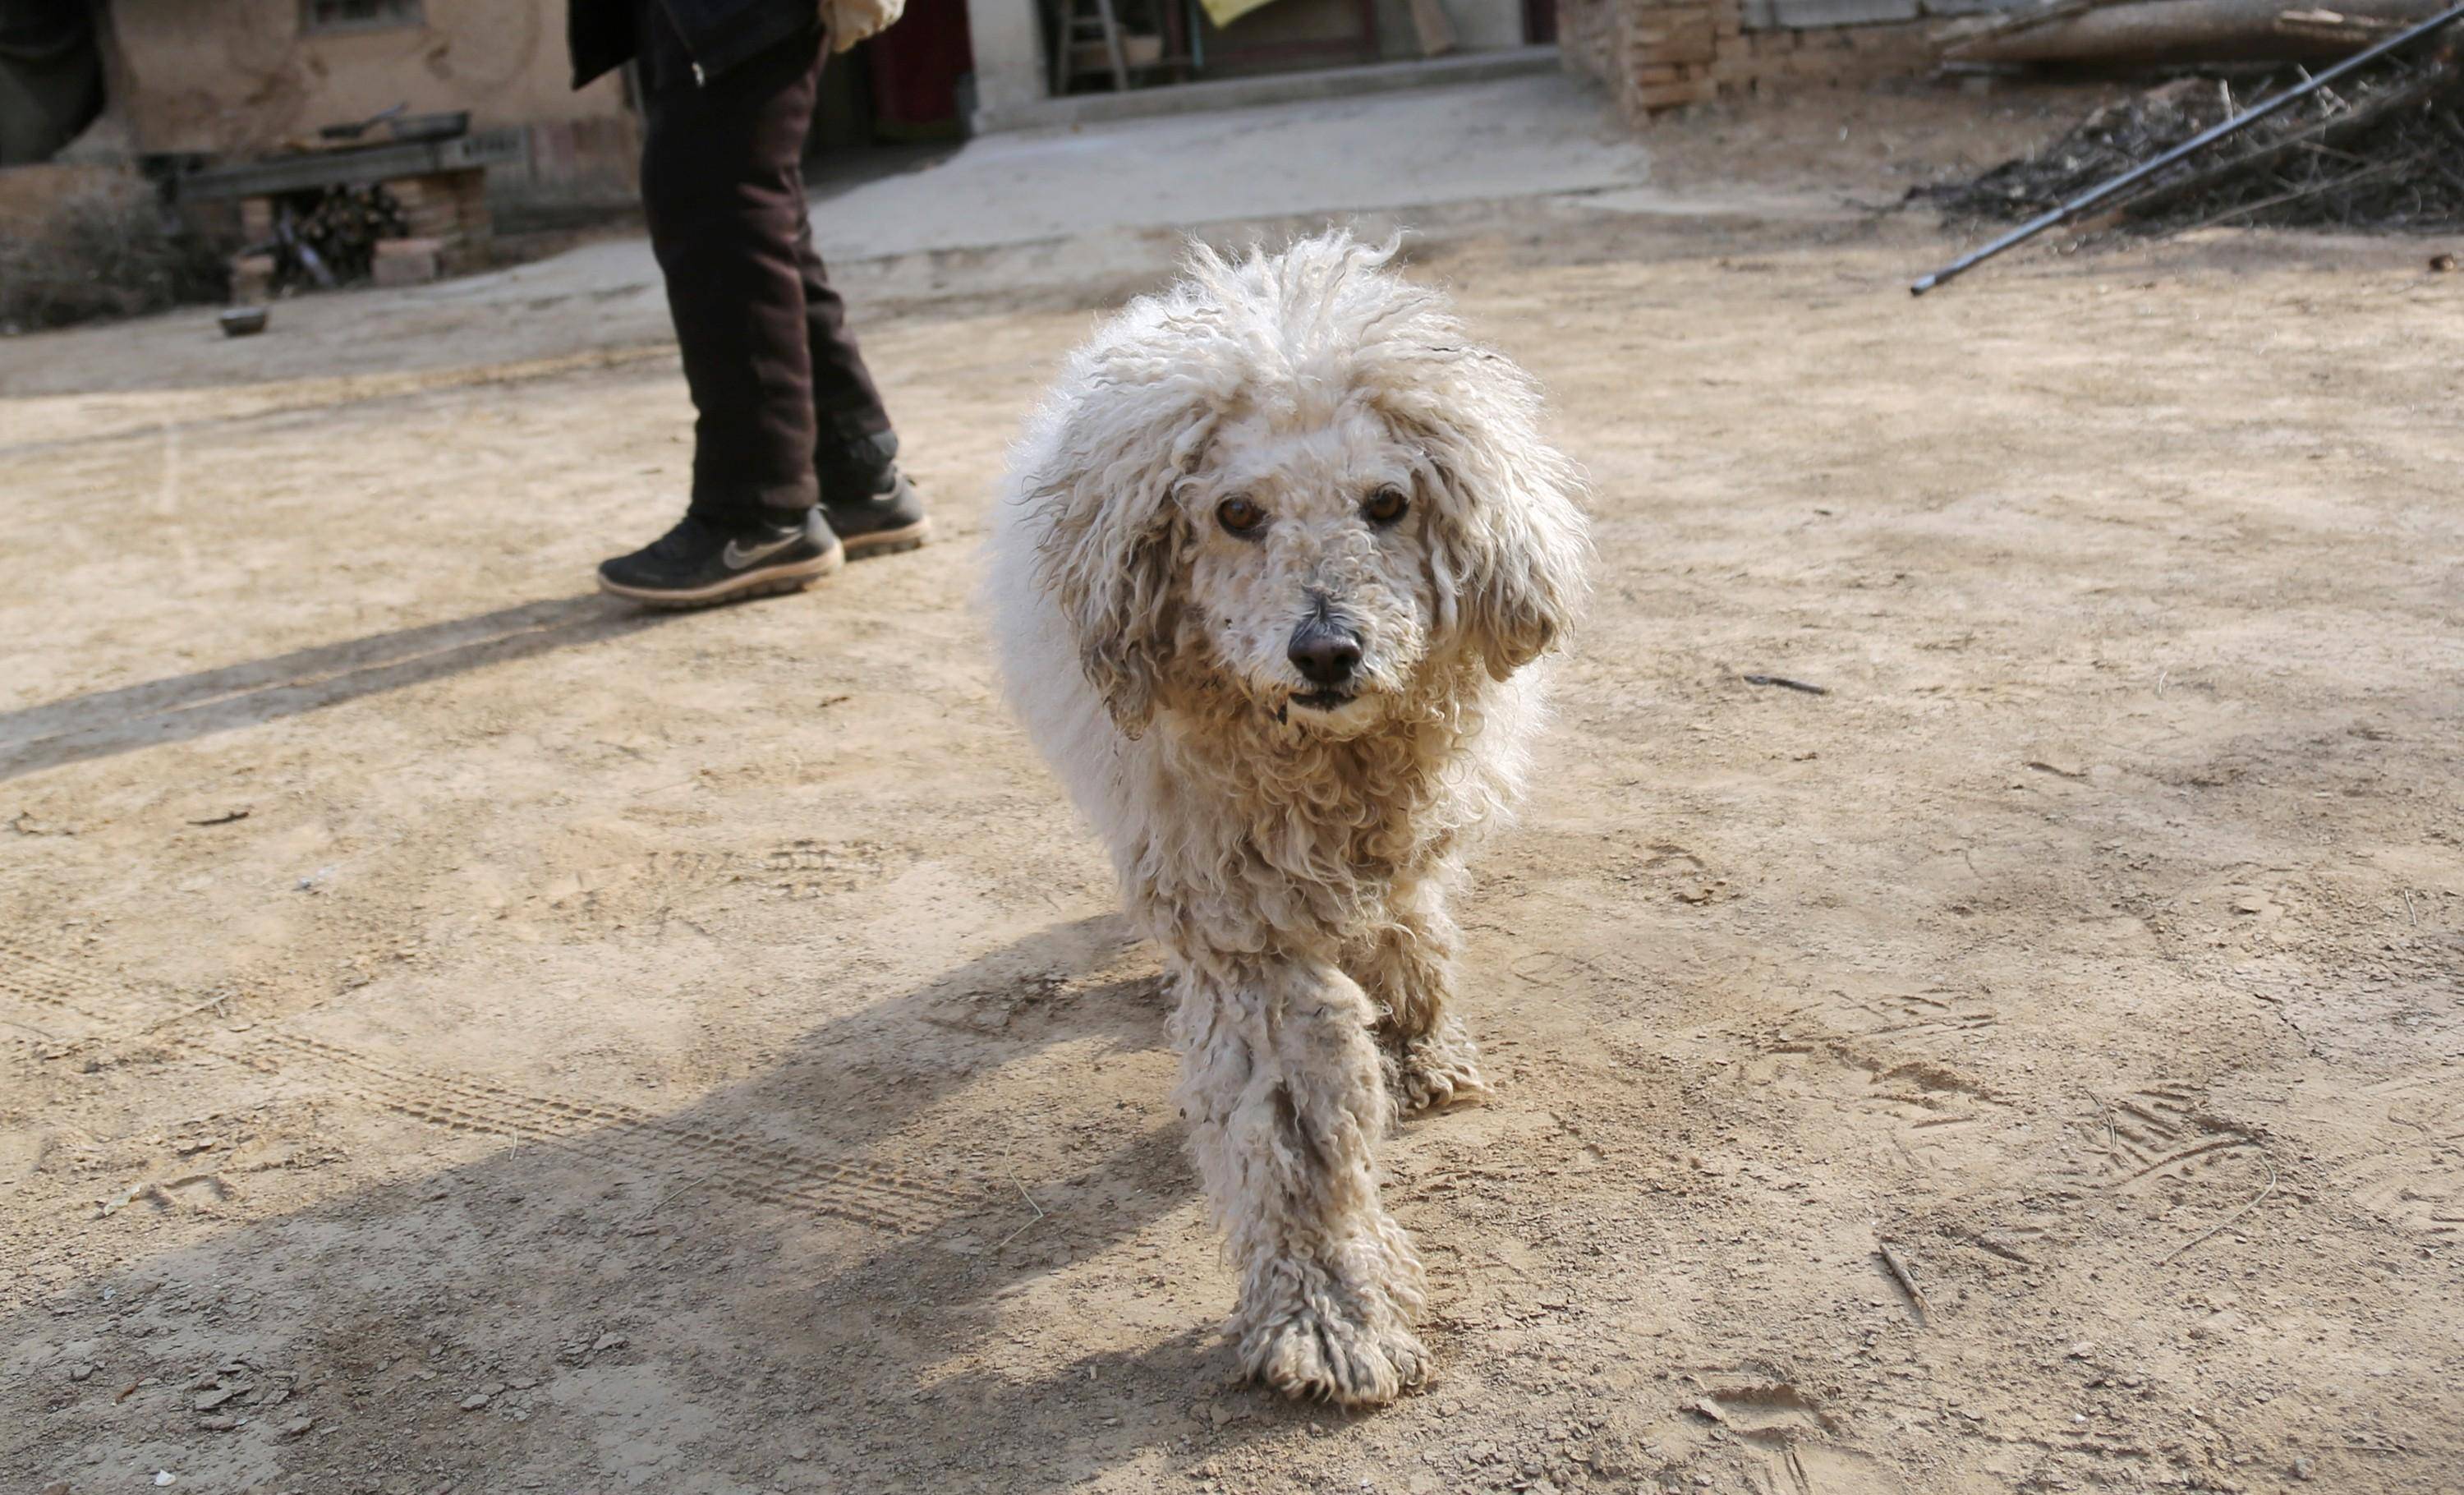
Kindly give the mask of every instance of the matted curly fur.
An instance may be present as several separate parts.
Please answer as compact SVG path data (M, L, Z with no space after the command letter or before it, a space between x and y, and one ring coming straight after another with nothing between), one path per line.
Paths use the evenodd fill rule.
M1426 1377L1428 1355L1412 1330L1424 1297L1421 1263L1378 1198L1373 1152L1395 1109L1432 1107L1483 1092L1476 1049L1450 1005L1458 932L1447 912L1470 838L1515 796L1541 711L1539 657L1563 637L1580 596L1588 543L1573 468L1539 437L1534 382L1502 356L1470 343L1442 297L1386 269L1391 253L1335 232L1236 262L1196 248L1180 284L1133 303L1074 355L1017 450L991 539L990 601L1014 709L1111 848L1131 913L1165 952L1177 1000L1178 1097L1210 1203L1243 1276L1234 1329L1243 1370L1289 1394L1381 1403Z

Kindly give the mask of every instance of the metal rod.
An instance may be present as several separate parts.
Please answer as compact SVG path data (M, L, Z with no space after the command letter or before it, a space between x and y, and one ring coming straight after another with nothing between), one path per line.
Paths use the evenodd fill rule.
M2376 43L2307 80L2196 135L2156 158L2109 180L1910 284L1911 296L1922 296L1987 260L2080 214L2200 150L2226 138L2369 63L2464 18L2464 3L2459 3L2434 17Z

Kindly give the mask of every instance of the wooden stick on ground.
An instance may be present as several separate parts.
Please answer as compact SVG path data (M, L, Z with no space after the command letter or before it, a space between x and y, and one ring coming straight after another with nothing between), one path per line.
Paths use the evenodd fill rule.
M1905 1293L1916 1311L1920 1327L1929 1327L1930 1317L1929 1306L1911 1270L1888 1242L1877 1234L1875 1238L1878 1253L1890 1274Z

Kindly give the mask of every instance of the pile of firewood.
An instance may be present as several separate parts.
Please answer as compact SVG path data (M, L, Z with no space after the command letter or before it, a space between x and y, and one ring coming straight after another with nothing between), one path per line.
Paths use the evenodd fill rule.
M378 241L406 236L408 223L399 204L382 184L363 187L338 187L288 194L276 201L274 240L251 247L243 253L269 255L274 261L273 285L275 289L331 287L370 277Z
M338 187L324 190L297 222L296 231L301 242L314 249L341 281L366 279L371 273L377 240L407 235L407 220L398 203L381 183L362 187Z

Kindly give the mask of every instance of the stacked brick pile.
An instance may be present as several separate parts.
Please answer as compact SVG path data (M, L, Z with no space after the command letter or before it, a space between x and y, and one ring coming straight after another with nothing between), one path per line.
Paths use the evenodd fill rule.
M1922 72L1932 62L1927 23L1915 19L1916 0L1860 6L1776 6L1769 0L1558 0L1560 45L1566 67L1602 82L1630 122L1639 123L1656 114L1723 97L1865 82L1890 75ZM1821 24L1827 14L1859 15L1857 24Z
M484 265L493 234L493 221L487 199L487 172L483 169L466 169L391 180L385 186L403 210L409 238L438 241L442 270L451 275Z
M1639 122L1651 114L1712 99L1718 90L1712 68L1723 51L1720 27L1738 28L1736 0L1558 0L1560 49L1567 67L1598 79L1611 93L1629 121Z

